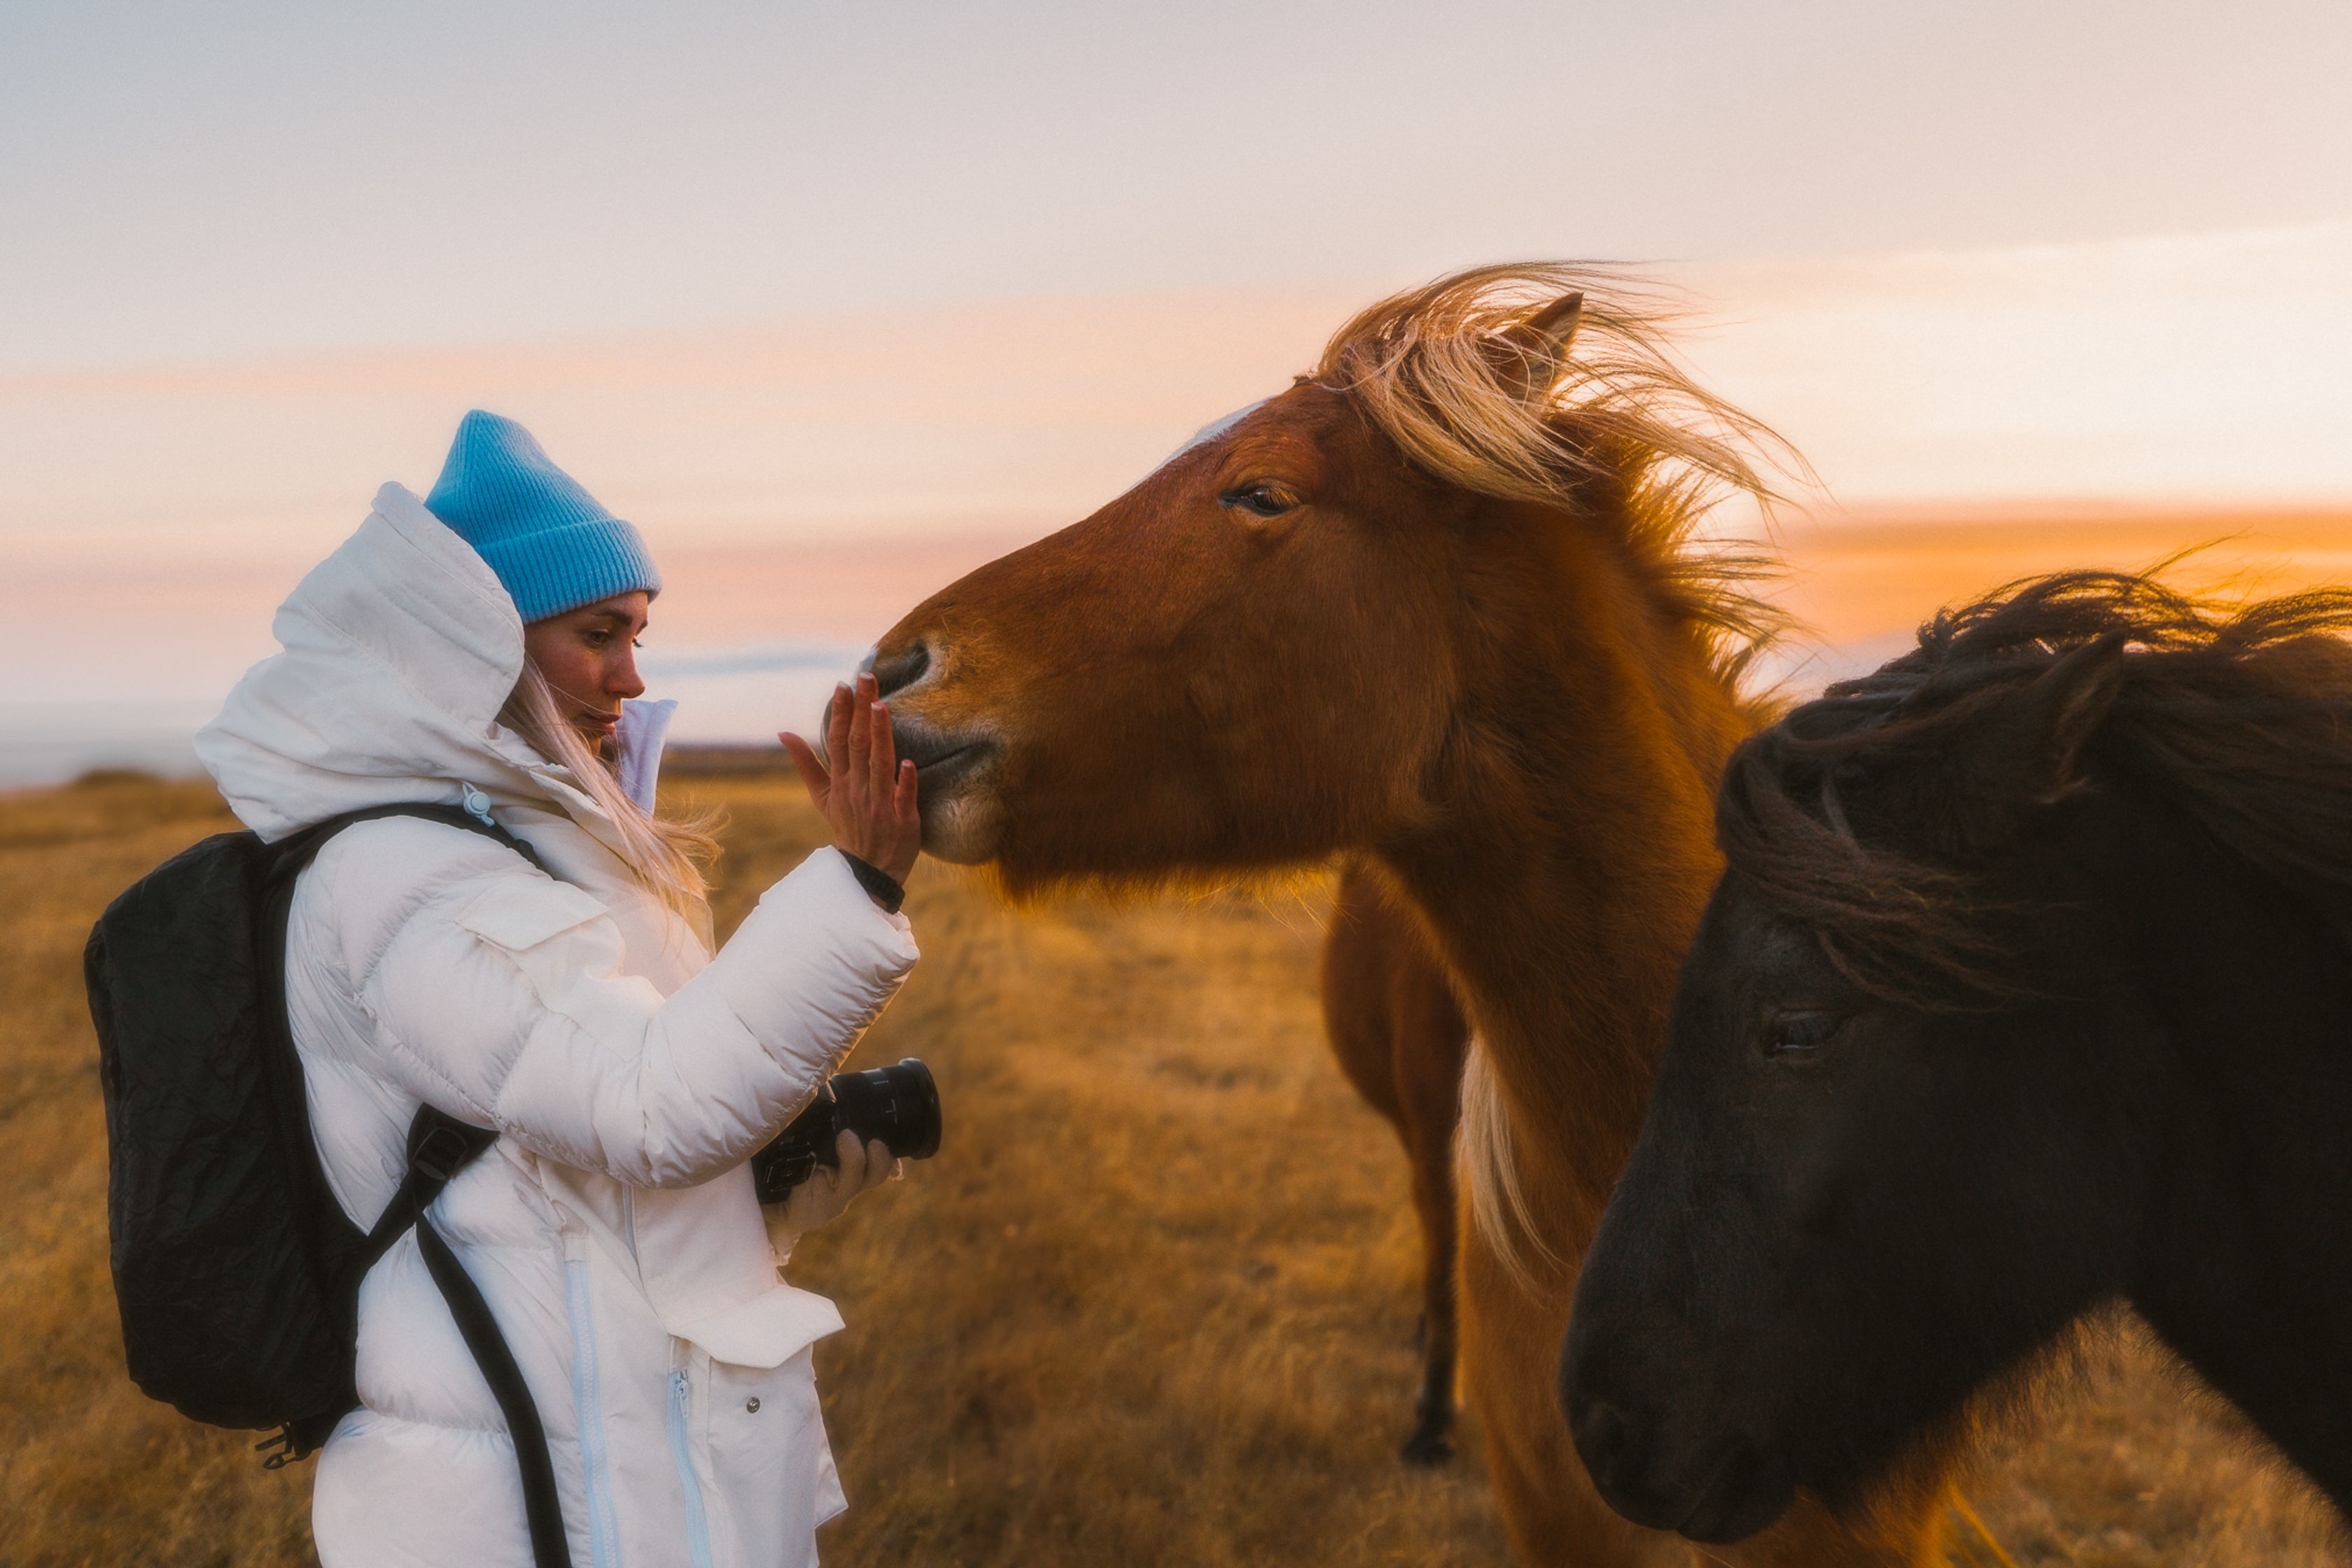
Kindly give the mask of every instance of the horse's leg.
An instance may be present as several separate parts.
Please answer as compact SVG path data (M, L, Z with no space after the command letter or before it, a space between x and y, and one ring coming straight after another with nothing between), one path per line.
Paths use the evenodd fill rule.
M1454 1415L1457 1333L1454 1278L1455 1230L1449 1136L1433 1150L1427 1147L1426 1130L1415 1126L1412 1131L1413 1194L1423 1240L1423 1379L1415 1405L1415 1421L1400 1451L1407 1464L1432 1468L1445 1463L1454 1453L1449 1436Z
M1405 915L1381 896L1376 879L1359 864L1343 869L1323 954L1321 985L1325 1028L1339 1066L1364 1100L1396 1127L1409 1163L1424 1256L1422 1379L1414 1425L1402 1449L1408 1464L1436 1464L1451 1454L1446 1434L1452 1419L1454 1356L1452 1135L1458 1107L1458 1083L1467 1031L1435 961L1427 954ZM1444 1064L1449 1051L1454 1061L1448 1079Z
M1607 1507L1591 1483L1571 1442L1555 1390L1558 1352L1566 1327L1568 1289L1531 1292L1496 1255L1465 1214L1460 1240L1460 1347L1465 1398L1475 1417L1497 1507L1517 1561L1526 1568L1660 1568L1687 1561L1677 1541L1632 1525Z
M1327 1037L1344 1076L1365 1100L1402 1133L1405 1126L1393 1068L1396 1029L1390 982L1398 917L1381 896L1372 876L1358 863L1344 868L1336 894L1321 962L1321 1000Z
M1406 1463L1421 1466L1441 1465L1452 1456L1448 1436L1454 1419L1456 1349L1455 1263L1458 1218L1454 1173L1454 1139L1459 1119L1461 1081L1470 1031L1441 968L1416 943L1413 964L1400 968L1393 982L1398 1027L1393 1068L1412 1175L1412 1193L1423 1238L1423 1375L1413 1427L1401 1451Z

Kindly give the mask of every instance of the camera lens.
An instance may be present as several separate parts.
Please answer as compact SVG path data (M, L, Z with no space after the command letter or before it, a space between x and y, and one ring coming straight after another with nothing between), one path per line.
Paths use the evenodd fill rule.
M837 1164L836 1141L841 1130L854 1131L864 1142L882 1142L897 1158L929 1159L937 1153L941 1137L941 1110L935 1081L925 1063L910 1057L891 1067L835 1076L819 1097L750 1162L760 1203L782 1202L821 1164Z
M891 1067L835 1077L832 1083L842 1125L869 1142L880 1140L895 1156L921 1160L937 1154L941 1136L940 1105L934 1079L924 1062L910 1057Z

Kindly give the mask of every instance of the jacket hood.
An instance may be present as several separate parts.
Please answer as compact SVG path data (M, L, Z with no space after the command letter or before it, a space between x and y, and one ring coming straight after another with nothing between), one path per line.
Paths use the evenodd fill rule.
M386 483L362 526L299 584L277 612L272 629L282 649L247 671L196 741L196 753L241 821L269 840L341 813L389 804L457 802L469 784L499 802L553 805L610 845L614 827L590 797L497 718L523 669L523 625L512 601L485 561L403 485Z

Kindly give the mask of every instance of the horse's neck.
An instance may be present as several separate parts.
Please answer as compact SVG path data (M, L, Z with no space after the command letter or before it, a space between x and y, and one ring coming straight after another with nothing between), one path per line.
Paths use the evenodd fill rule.
M2120 927L2135 931L2147 1014L2157 1024L2158 1060L2117 1060L2116 1071L2162 1085L2151 1186L2135 1249L2134 1302L2168 1342L2243 1409L2342 1505L2352 1506L2352 1452L2343 1412L2352 1406L2352 1337L2341 1330L2352 1293L2338 1239L2352 1230L2352 1163L2344 1154L2344 1129L2352 1120L2352 958L2335 922L2240 863L2172 814L2141 813L2122 822L2105 858Z
M1509 1118L1519 1181L1558 1240L1583 1239L1632 1146L1659 1052L1674 980L1719 866L1711 832L1713 795L1723 760L1747 722L1694 635L1633 595L1594 595L1510 655L1497 689L1465 704L1442 823L1382 847L1381 855L1422 909L1461 981Z

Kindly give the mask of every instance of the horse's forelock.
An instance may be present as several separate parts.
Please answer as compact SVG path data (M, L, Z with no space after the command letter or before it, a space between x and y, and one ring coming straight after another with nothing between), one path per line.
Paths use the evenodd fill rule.
M1872 842L1853 833L1837 804L1901 769L1932 768L1949 780L1954 762L1980 752L1985 724L1997 723L2069 652L2116 636L2132 650L2104 733L2116 767L2159 787L2254 868L2311 895L2352 933L2352 590L2332 588L2236 605L2189 595L2147 574L2075 572L2011 584L1923 625L1916 649L1796 709L1735 752L1718 801L1717 838L1728 864L1780 914L1810 930L1849 978L1882 995L1928 1007L1972 1006L2015 989L2011 908L1986 893L1979 868L1926 858L1919 846L1948 837L1949 823L1906 819L1885 825L1900 842ZM1972 785L1934 808L1940 813L2000 812L2016 805Z
M1768 513L1777 498L1769 472L1805 473L1801 460L1769 428L1700 387L1667 348L1666 330L1677 313L1673 297L1654 285L1609 268L1566 263L1523 263L1467 269L1375 303L1342 326L1328 344L1312 379L1349 395L1408 458L1440 479L1483 495L1589 513L1598 494L1618 497L1626 542L1664 595L1707 637L1730 676L1788 625L1750 586L1779 571L1769 551L1702 542L1698 525L1726 495L1748 495ZM1512 333L1546 307L1572 291L1585 297L1579 325L1555 385L1530 393Z

